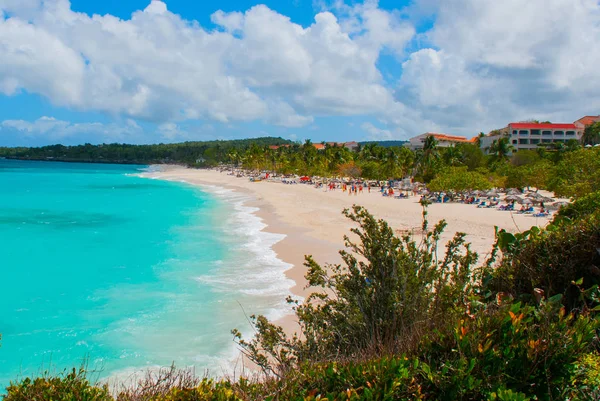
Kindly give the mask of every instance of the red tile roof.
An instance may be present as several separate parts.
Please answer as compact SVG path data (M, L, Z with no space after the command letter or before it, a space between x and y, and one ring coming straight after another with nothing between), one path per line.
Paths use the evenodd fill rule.
M313 145L317 150L321 150L325 148L325 145L323 144L313 144Z
M580 123L587 127L587 126L591 125L596 122L600 121L600 115L598 116L585 116L574 122L576 123Z
M563 129L578 130L577 126L574 124L554 124L532 123L510 123L509 126L513 129Z
M466 138L466 137L450 135L437 133L427 133L426 136L432 136L441 141L465 142L470 142L472 141Z

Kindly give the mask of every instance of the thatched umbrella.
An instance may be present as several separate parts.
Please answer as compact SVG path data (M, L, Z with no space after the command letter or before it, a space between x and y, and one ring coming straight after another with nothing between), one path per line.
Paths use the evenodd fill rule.
M528 198L524 198L526 199L521 199L519 202L520 204L525 205L529 205L533 204L533 203L532 199Z
M515 195L507 195L504 200L507 202L514 201L516 201L520 203L523 199L519 196Z
M494 189L491 190L486 193L487 198L488 197L496 197L498 196L498 192Z
M509 195L521 195L522 193L521 191L515 188L511 188L506 192L508 196Z

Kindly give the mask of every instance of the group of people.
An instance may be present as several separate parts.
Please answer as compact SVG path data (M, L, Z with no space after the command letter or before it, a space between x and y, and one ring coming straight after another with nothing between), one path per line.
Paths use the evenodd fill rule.
M343 183L339 184L334 182L330 182L328 186L329 191L334 191L339 188L344 192L348 192L348 195L356 195L366 190L370 193L372 188L365 183Z

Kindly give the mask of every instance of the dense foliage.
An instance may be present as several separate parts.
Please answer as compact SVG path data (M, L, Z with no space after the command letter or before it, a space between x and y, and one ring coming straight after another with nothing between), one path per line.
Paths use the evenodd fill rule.
M89 144L74 146L53 145L35 148L0 148L0 157L8 157L37 160L51 160L89 162L104 162L141 164L162 163L179 163L193 165L199 162L209 165L225 161L228 152L234 149L240 150L248 148L252 144L263 147L273 145L290 144L291 141L280 138L265 137L265 138L220 141L190 142L171 144L161 144L145 145L111 144L93 145Z
M252 342L239 342L252 360L287 384L307 379L297 368L322 369L319 379L336 378L313 393L337 399L383 399L499 399L516 400L539 399L595 399L600 383L597 379L598 343L598 299L600 227L600 210L580 219L557 218L546 230L534 230L516 235L500 232L497 245L504 252L496 262L497 251L480 269L470 269L476 258L459 234L448 244L446 255L437 261L433 245L443 226L443 222L430 232L426 229L421 246L407 238L395 238L384 221L377 221L363 209L356 207L346 214L361 227L353 231L361 241L358 245L348 241L347 246L353 256L342 250L345 266L329 266L326 270L307 258L309 284L322 289L296 308L302 331L300 336L288 339L281 329L261 317L255 318L258 334ZM368 378L369 369L377 369L382 363L390 367L378 372L379 378ZM303 397L310 396L311 383L304 381L301 387L310 391L295 389ZM414 295L415 302L405 297L405 291ZM285 398L287 387L282 387L279 394ZM435 269L422 268L434 261Z

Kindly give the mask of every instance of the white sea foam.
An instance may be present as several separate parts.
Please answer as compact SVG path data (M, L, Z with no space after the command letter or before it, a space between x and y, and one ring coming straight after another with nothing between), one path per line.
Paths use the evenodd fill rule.
M183 365L192 364L197 368L196 373L203 374L206 367L211 369L210 375L234 374L239 372L240 352L229 336L225 338L210 338L218 331L222 335L235 327L241 328L244 339L252 338L253 331L244 320L243 314L261 314L274 321L292 312L286 301L295 283L284 273L293 266L278 258L272 247L286 236L266 231L267 225L256 213L259 209L247 205L253 200L251 196L221 187L205 185L200 189L221 201L213 217L216 223L212 228L220 231L219 239L230 252L221 259L212 261L208 267L199 270L207 272L195 277L200 288L210 288L214 296L214 303L205 307L218 310L219 320L208 323L214 326L211 330L198 332L188 327L173 328L171 344L164 344L163 353L184 361ZM121 340L142 338L150 344L156 344L162 338L157 333L157 322L161 318L151 314L139 315L136 321L122 321L106 333L118 333ZM139 379L139 373L155 367L140 354L140 366L127 368L113 373L109 379L113 381L131 380L133 372ZM201 313L191 299L176 297L170 301L168 309L162 312L170 315L180 313ZM185 339L190 349L177 348L177 338ZM172 263L181 267L181 261L165 261L166 265ZM193 262L189 262L189 271L194 271ZM209 344L211 352L206 352ZM220 350L214 353L215 347Z
M254 198L225 188L205 185L203 189L229 204L234 211L224 216L225 220L222 226L227 228L224 234L226 239L234 249L227 263L220 261L220 266L208 274L198 277L200 281L213 286L217 291L236 292L257 297L276 297L281 300L268 317L273 320L291 312L285 301L295 283L284 274L292 265L280 260L272 247L285 238L284 234L271 233L263 230L268 226L255 213L260 209L246 205ZM243 279L240 279L240 272L243 272Z

